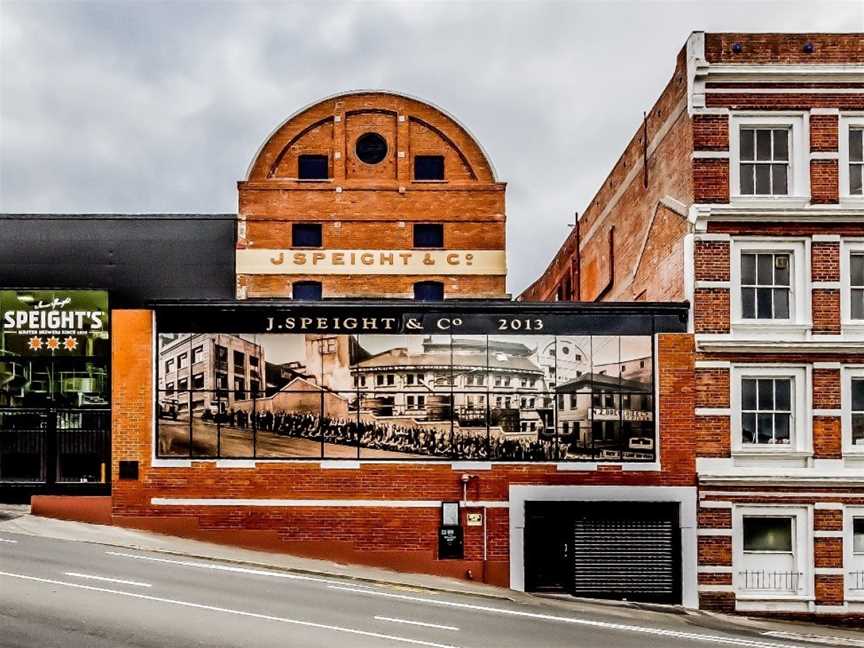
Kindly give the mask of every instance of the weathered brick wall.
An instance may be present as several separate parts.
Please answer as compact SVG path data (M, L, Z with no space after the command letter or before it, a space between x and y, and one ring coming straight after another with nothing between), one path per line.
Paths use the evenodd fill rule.
M643 185L644 173L643 159L644 133L641 123L606 179L579 218L578 229L570 234L540 279L522 293L520 299L531 301L553 300L564 278L577 275L571 293L565 298L592 301L597 299L663 301L682 300L683 256L682 239L687 230L686 219L660 204L661 199L670 197L687 206L692 202L693 193L690 154L693 147L693 130L686 109L686 62L683 51L678 58L673 76L646 117L647 140L651 146L648 155L648 187ZM572 263L577 254L581 255L578 274L572 272ZM613 264L609 256L609 232L615 230L612 245ZM581 241L581 253L576 250L577 238ZM643 253L643 244L647 235L650 240ZM606 273L615 266L611 278Z
M708 61L714 63L784 63L788 64L805 63L819 64L834 63L864 63L864 44L859 33L836 34L826 33L802 33L794 34L772 33L730 33L705 33L705 56ZM740 43L742 47L740 53L735 53L731 47L736 43ZM809 42L813 45L812 53L804 52L804 45Z

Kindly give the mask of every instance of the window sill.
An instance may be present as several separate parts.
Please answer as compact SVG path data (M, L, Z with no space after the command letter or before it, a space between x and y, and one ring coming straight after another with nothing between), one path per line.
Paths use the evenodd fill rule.
M730 205L738 207L746 207L750 206L757 207L796 208L803 208L809 205L810 201L810 196L788 196L790 195L777 196L730 195Z
M773 320L758 321L750 320L737 320L730 323L730 331L733 335L737 333L754 334L759 336L783 339L790 336L803 340L812 328L812 323L788 322Z
M775 445L762 448L737 447L732 449L731 454L734 461L739 459L747 461L762 460L775 461L779 462L785 460L794 461L803 465L809 459L813 456L812 451L796 449L792 446L783 446Z

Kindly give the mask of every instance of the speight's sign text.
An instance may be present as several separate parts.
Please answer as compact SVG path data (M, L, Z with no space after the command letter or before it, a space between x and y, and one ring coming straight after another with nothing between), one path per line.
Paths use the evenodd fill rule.
M71 298L53 298L49 303L41 300L32 305L32 310L5 311L3 315L3 329L8 332L13 332L21 334L54 333L83 334L103 330L104 326L103 319L105 312L97 310L64 310L71 302Z
M296 249L239 249L236 256L237 274L306 274L312 272L316 274L387 274L395 272L414 275L421 274L496 275L506 274L506 254L500 250L322 250Z

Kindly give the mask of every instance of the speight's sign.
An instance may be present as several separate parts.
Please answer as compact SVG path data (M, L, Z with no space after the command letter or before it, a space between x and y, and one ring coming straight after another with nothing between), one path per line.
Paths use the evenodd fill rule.
M45 290L28 291L0 291L0 330L2 334L2 351L7 354L18 355L62 354L73 355L93 355L93 341L108 338L108 295L105 291Z
M322 250L296 249L238 249L236 255L236 270L238 274L277 274L281 275L306 274L342 275L347 274L391 274L396 273L416 275L506 275L506 256L503 250Z

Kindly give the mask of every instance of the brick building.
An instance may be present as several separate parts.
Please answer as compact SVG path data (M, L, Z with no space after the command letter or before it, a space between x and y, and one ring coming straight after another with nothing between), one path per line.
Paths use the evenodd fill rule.
M42 343L55 337L39 318L61 321L84 287L98 293L100 310L110 311L110 336L98 347L111 355L79 359L108 375L103 411L111 426L56 427L50 393L43 408L0 408L0 493L32 493L34 510L235 544L486 581L515 588L697 605L694 353L686 303L518 304L504 298L504 193L478 143L457 122L429 104L395 94L363 92L326 99L288 119L265 143L239 187L238 214L64 215L4 214L0 255L3 280L0 397L8 384L25 392L9 403L33 403L33 395L3 372L20 362L55 362ZM77 481L56 476L52 453L78 461ZM74 255L64 255L69 240L77 241ZM51 288L33 295L32 285Z
M864 611L864 261L864 198L861 179L864 124L864 34L710 34L695 32L678 55L672 78L543 275L521 295L520 300L646 301L687 300L692 306L689 328L695 348L693 423L687 434L694 442L699 493L698 572L700 607L815 615L861 615Z
M301 110L277 128L255 156L245 180L240 182L237 252L237 298L272 297L317 298L354 296L384 298L505 297L505 184L496 180L494 169L479 144L455 119L427 103L392 93L360 92L334 96Z

